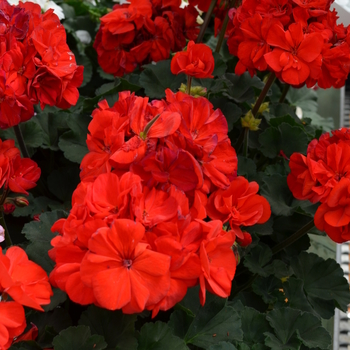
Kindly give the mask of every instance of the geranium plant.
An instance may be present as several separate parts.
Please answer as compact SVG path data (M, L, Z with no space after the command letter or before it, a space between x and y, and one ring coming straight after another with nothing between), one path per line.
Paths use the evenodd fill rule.
M326 133L321 124L310 118L296 116L296 108L302 99L306 110L317 106L315 88L343 87L350 71L350 30L339 23L329 1L263 0L228 1L133 0L121 3L72 0L57 3L51 10L30 2L16 4L0 1L0 99L0 209L0 349L53 349L57 350L96 349L208 349L212 350L331 349L332 338L322 323L333 316L335 307L345 311L350 301L349 285L340 266L332 259L325 260L309 251L311 235L326 235L337 244L349 240L350 207L350 132L345 128Z

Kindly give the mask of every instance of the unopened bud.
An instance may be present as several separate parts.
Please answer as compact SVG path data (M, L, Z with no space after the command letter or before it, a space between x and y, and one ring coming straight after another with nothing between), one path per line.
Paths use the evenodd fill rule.
M21 207L25 207L29 205L29 202L27 198L23 197L16 197L15 199L14 197L14 202L16 206Z
M191 86L190 93L190 95L197 98L197 97L206 96L207 92L207 89L201 86ZM187 85L182 83L179 89L180 92L186 93L187 91Z
M11 214L16 208L16 206L14 204L10 203L4 203L3 206L3 210L5 214Z
M246 247L252 243L252 239L251 235L247 232L242 232L243 234L243 238L241 238L237 237L236 240L238 244L242 247Z
M261 119L256 119L253 115L251 110L242 118L241 119L241 123L242 127L249 128L249 130L254 131L255 131L259 130L259 126L261 122Z
M269 102L265 102L260 105L260 106L257 114L261 114L266 111L269 112Z

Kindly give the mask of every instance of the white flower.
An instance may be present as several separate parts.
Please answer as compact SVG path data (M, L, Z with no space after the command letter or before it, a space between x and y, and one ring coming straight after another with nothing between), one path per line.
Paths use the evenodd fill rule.
M77 30L75 33L79 40L84 44L88 44L90 43L92 39L91 36L88 31L84 30Z
M55 14L57 15L60 20L64 19L65 18L64 14L63 9L54 2L53 1L45 0L28 0L34 3L39 5L41 8L43 12L45 12L49 9L53 9ZM19 0L8 0L8 3L11 5L18 5L19 1ZM26 0L22 0L20 1L24 2L28 1Z
M0 225L0 243L4 241L5 239L5 232L4 228Z

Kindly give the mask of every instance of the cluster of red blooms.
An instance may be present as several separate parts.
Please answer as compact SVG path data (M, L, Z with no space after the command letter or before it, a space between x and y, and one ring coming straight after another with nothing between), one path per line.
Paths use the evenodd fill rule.
M68 108L76 103L79 96L77 88L83 82L83 66L77 66L74 55L70 50L66 42L66 33L57 16L50 10L42 15L40 6L29 2L21 3L17 6L10 6L6 0L0 0L0 124L0 128L8 128L30 119L34 114L33 105L40 103L42 109L46 105Z
M314 219L315 225L318 229L326 232L333 241L340 243L350 240L350 129L343 128L332 132L332 136L328 133L322 135L319 140L313 140L309 145L306 157L299 153L295 153L291 156L289 164L291 171L287 179L289 188L297 199L304 200L308 200L313 203L322 202L316 212Z
M337 24L337 14L335 10L330 11L331 0L244 0L239 8L230 10L233 27L228 40L228 46L231 54L237 56L239 60L235 70L236 74L243 74L247 69L253 77L257 70L262 71L269 70L275 73L280 80L286 83L297 87L305 84L310 88L317 83L320 88L328 88L332 86L337 88L343 86L350 71L350 32L349 27L345 28L342 24Z
M46 305L50 303L50 298L53 294L49 283L47 274L40 266L29 260L25 252L20 247L10 247L4 255L0 247L0 349L6 350L10 347L13 340L22 334L26 327L25 312L23 306L29 307L43 311L41 305ZM11 296L11 302L7 299Z
M6 200L2 203L3 209L6 213L10 213L14 211L16 205L27 205L28 203L26 199L22 197L16 198L5 198L8 192L11 191L17 193L22 193L28 195L27 189L28 190L36 186L36 184L41 174L41 170L34 161L29 158L21 158L20 151L15 146L13 140L0 141L0 186L3 190L2 200Z
M48 254L57 263L50 277L51 283L65 291L73 301L82 304L94 304L112 310L121 309L126 313L137 313L145 309L152 310L155 316L159 310L168 310L184 297L188 288L200 284L200 302L204 304L207 290L222 297L229 296L236 267L236 258L232 249L237 237L238 244L247 245L252 241L250 235L241 231L241 227L265 222L270 216L270 207L266 199L257 194L258 186L255 182L250 183L242 177L237 177L237 157L228 137L227 121L220 110L215 110L206 98L196 98L180 92L176 93L166 90L166 100L150 100L126 92L120 93L118 102L111 107L103 100L94 112L89 128L87 144L90 151L81 162L81 182L73 194L71 211L68 218L57 221L51 229L60 233L52 241L53 248ZM223 229L223 225L228 222L231 226L230 230ZM203 221L208 217L213 221Z
M189 5L184 8L180 8L181 0L131 0L130 4L116 5L112 8L114 10L101 18L101 25L96 37L94 47L97 52L99 64L104 71L115 76L120 76L132 72L137 66L153 61L157 62L163 60L168 59L170 55L170 51L176 52L182 50L186 45L186 39L195 40L199 32L197 21L198 12L193 6Z

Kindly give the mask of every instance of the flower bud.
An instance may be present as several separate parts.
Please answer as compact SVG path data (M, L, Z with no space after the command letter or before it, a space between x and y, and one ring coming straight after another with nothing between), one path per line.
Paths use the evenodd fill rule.
M251 109L241 120L242 127L249 128L249 130L253 131L257 131L261 122L261 119L256 119L253 115Z
M15 198L14 199L14 204L19 207L25 207L29 205L29 202L27 198L23 197L17 197Z
M15 205L11 203L6 203L6 201L3 205L3 210L5 214L11 214L16 208L16 206Z
M190 93L190 95L196 97L196 98L202 96L206 96L207 92L207 89L201 86L191 86ZM179 89L180 92L186 93L187 91L187 85L183 83L182 83Z

